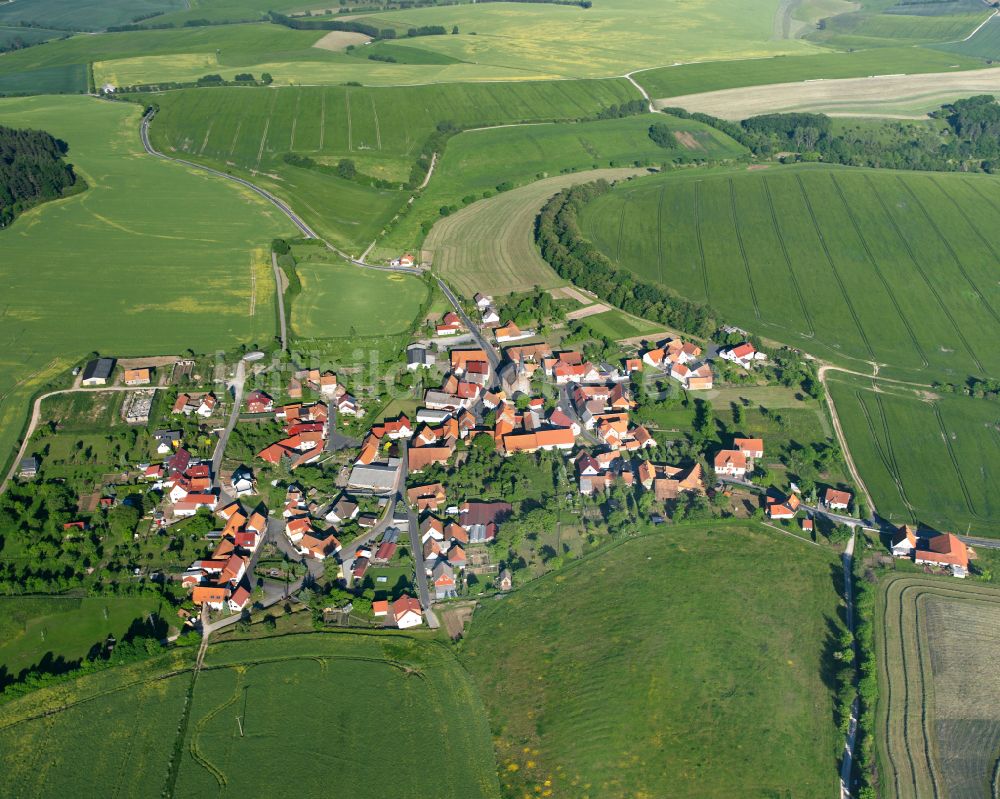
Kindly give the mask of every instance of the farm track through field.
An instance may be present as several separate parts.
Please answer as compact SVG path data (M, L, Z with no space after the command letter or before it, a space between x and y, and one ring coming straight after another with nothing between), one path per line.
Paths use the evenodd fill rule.
M949 320L957 336L976 365L985 375L985 368L972 349L971 345L962 332L956 320L919 262L909 242L891 213L884 199L871 180L869 175L864 176L871 192L878 202L885 216L907 254L911 263L922 279L925 285L935 298L940 309Z
M872 382L872 392L882 425L887 455L891 466L891 473L896 482L903 501L910 512L912 520L916 523L916 513L906 494L898 461L892 441L891 433L881 396L874 378Z
M858 330L860 336L872 360L876 360L875 353L861 323L858 315L850 298L843 280L836 267L834 260L824 237L807 191L800 175L795 175L806 208L814 227L827 261L840 288L842 296Z
M886 448L884 448L876 432L876 428L870 411L864 399L862 392L859 388L855 393L856 398L866 422L871 439L878 455L890 477L896 486L900 498L909 511L911 522L916 520L915 512L906 497L904 489L893 461ZM885 432L885 421L883 417L882 423Z
M620 265L621 260L624 223L625 223L626 210L628 206L628 199L626 198L622 205L619 217L618 233L616 245L616 259Z
M994 247L982 233L980 229L962 209L957 200L950 194L947 191L937 178L930 176L928 179L950 202L964 219L979 240L990 253L997 264L1000 265L1000 257ZM972 185L971 182L966 185Z
M319 136L319 144L317 152L323 152L325 129L325 107L326 93L322 92L320 95L321 99L320 117Z
M375 129L377 150L382 151L382 146L380 130L380 125L377 110L375 103L374 96L370 94L370 100L371 102Z
M951 443L951 438L949 434L937 402L931 403L942 437L944 441L958 482L966 502L968 511L974 518L985 521L985 519L977 510L961 470L959 462Z
M293 113L290 135L290 139L289 150L294 153L295 145L294 143L301 98L301 91L296 92L296 98L295 107Z
M808 337L815 337L815 328L789 255L785 241L780 229L769 184L766 178L762 178L762 181L774 232L777 239L786 265L788 269L792 285L795 292L809 330Z
M662 235L664 224L663 216L664 200L667 185L663 185L659 194L657 213L657 273L659 283L663 284L663 235Z
M126 777L130 763L135 741L138 736L138 731L143 718L146 702L145 703L146 696L144 692L140 690L140 694L135 704L135 713L132 724L132 734L128 736L128 740L125 751L113 789L111 793L111 799L117 799L122 788L122 784Z
M348 151L353 151L352 140L352 125L350 99L350 92L348 91L344 94L345 100L346 111L347 131L347 147Z
M701 191L702 181L698 180L695 185L695 225L697 241L698 245L706 305L711 305L711 300L709 285L708 270L703 241L701 219Z
M848 202L838 181L835 174L831 172L830 177L832 182L870 264L883 287L902 324L907 331L915 350L920 356L922 369L928 367L929 362L923 349L920 344L893 291L880 268L861 229L853 210Z
M199 150L199 155L202 154L207 146L212 128L215 120L211 119L207 125L205 135L200 149Z
M1000 316L989 302L978 286L972 279L961 260L949 241L941 231L937 223L929 213L924 203L907 183L897 176L897 181L902 185L912 198L948 252L971 289L978 297L985 308L998 324L1000 324Z
M728 181L730 200L730 214L748 283L749 291L756 319L761 319L761 315L757 297L753 282L752 275L746 252L738 216L735 190L735 186L732 177Z
M229 157L233 157L238 139L241 130L242 122L241 118L237 123L229 153Z
M255 175L259 171L261 159L265 148L271 118L269 115L265 122L264 129L262 134L258 151L255 165L252 171Z

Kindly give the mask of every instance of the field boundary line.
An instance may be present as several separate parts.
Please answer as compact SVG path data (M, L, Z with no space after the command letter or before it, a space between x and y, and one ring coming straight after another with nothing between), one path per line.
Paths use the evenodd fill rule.
M800 305L806 322L809 328L808 337L815 337L816 331L788 252L786 244L778 223L777 215L768 181L766 177L761 178L766 197L774 231L783 255L784 260L789 271L792 284Z
M755 315L757 319L761 319L761 314L755 289L753 283L752 275L748 259L746 253L744 242L740 229L737 209L735 187L732 177L728 178L730 201L730 213L733 226L748 282L749 291L752 302Z
M935 176L929 176L929 180L949 201L983 245L990 253L996 262L1000 265L1000 256L994 247L982 233L979 228L966 213L963 212L958 202L947 191Z
M371 101L376 137L377 148L380 152L382 148L380 130L380 125L376 106L373 93L369 95Z
M665 183L661 188L658 200L657 217L657 271L658 281L663 285L663 211L665 194L667 186Z
M929 362L911 326L905 316L898 302L874 256L867 241L864 236L854 213L847 201L841 185L837 180L835 173L831 172L830 177L839 197L865 253L876 274L907 332L922 361L922 368L929 367Z
M350 100L350 92L349 90L344 93L345 100L347 123L347 147L348 151L353 151L352 142L352 124Z
M293 153L295 148L294 141L301 98L301 90L296 93L296 101L291 124L289 150Z
M271 118L270 117L266 120L259 147L255 166L253 170L253 174L257 174L259 171L260 164L266 143Z
M238 122L236 128L229 152L229 156L232 157L234 153L239 134L240 134L242 125L242 117Z
M319 131L319 144L316 152L322 152L324 144L325 130L325 114L326 96L327 92L324 91L320 93L321 95L321 109Z
M626 197L622 205L619 215L618 235L616 245L615 258L620 266L624 223L625 219L625 213L628 206L629 199Z
M891 433L881 396L879 392L875 378L872 378L872 392L879 415L884 437L887 456L891 464L891 472L897 482L902 499L910 511L912 521L917 521L916 513L906 494L899 467L899 463L896 457L891 437Z
M908 257L929 290L934 296L940 308L952 324L956 334L975 364L976 364L985 375L985 368L979 360L968 341L960 329L957 322L917 259L912 247L889 210L885 200L871 181L870 176L866 174L865 179L873 195L878 201L885 215L907 253Z
M209 123L206 129L205 135L201 146L198 152L199 154L203 154L205 149L207 146L210 134L214 124L215 119L213 117L209 122Z
M813 224L814 229L831 270L840 288L842 296L858 330L860 336L872 360L876 361L876 356L848 294L842 279L837 269L826 241L823 235L803 181L799 173L796 177L805 206Z

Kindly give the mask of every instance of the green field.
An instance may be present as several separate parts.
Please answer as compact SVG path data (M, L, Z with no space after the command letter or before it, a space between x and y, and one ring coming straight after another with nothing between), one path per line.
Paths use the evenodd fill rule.
M979 30L969 40L937 46L937 48L951 54L967 57L982 58L996 60L1000 57L1000 22L995 17Z
M828 384L854 459L881 515L898 523L922 523L940 529L989 537L996 536L995 520L1000 510L994 488L1000 469L1000 439L998 407L993 401L912 389L879 381L873 389L872 380L833 372L829 377Z
M533 287L552 288L565 283L542 258L534 241L533 221L546 201L563 188L601 178L609 180L621 179L645 173L635 167L586 171L547 178L472 204L438 222L424 241L424 258L432 261L435 272L447 280L454 289L470 298L477 292L501 296Z
M452 139L436 168L433 179L406 215L379 246L388 252L417 247L422 235L422 226L438 220L441 207L461 205L464 198L477 198L506 182L516 186L569 171L637 165L655 165L741 158L747 151L727 136L699 122L645 114L627 118L568 124L547 124L468 131ZM649 138L648 131L652 122L664 122L683 137L686 143L670 150L658 146Z
M388 796L446 799L496 799L500 793L485 715L474 683L446 648L401 635L309 634L210 645L190 702L192 647L152 661L113 669L19 698L0 707L0 748L5 754L5 778L0 785L0 797L43 795L201 796L212 795L253 796L274 795L286 789L293 773L297 792L305 796L327 795L333 782L341 792L364 799ZM391 766L371 759L376 752L391 753ZM289 735L290 719L299 719L299 733ZM440 756L445 742L449 756Z
M376 188L284 162L283 156L290 152L330 164L349 157L362 174L402 184L439 122L448 121L470 127L536 120L567 119L596 115L601 109L637 97L636 89L624 80L471 84L387 88L319 87L274 89L230 88L187 90L149 96L161 107L151 129L156 148L247 174L285 199L323 236L359 256L406 202L413 192Z
M878 588L878 614L876 622L876 655L879 665L879 701L877 711L877 738L880 778L880 795L894 799L941 796L970 799L994 794L996 775L996 754L1000 741L1000 707L996 706L999 685L994 667L1000 652L995 632L1000 620L1000 591L974 583L909 576L884 579Z
M11 2L0 5L0 25L13 25L28 24L53 27L61 30L96 31L111 26L131 23L138 18L177 10L185 7L185 0L75 0L71 3L64 0L28 0L24 2Z
M838 759L842 743L834 723L832 692L823 675L828 639L839 635L838 606L839 565L833 553L762 529L686 527L637 539L538 579L498 603L490 602L478 609L461 654L478 683L490 715L502 783L508 796L538 795L551 786L552 796L600 799L631 797L830 796L836 791Z
M79 598L55 596L0 597L0 671L13 675L42 661L74 661L86 656L95 645L102 644L110 634L120 639L135 621L142 622L149 613L161 613L168 624L177 620L169 618L167 609L156 596Z
M992 10L975 0L957 0L953 2L937 2L906 4L897 4L896 0L863 0L858 10L827 18L823 27L808 34L810 40L841 48L881 47L886 45L951 42L965 38L991 14Z
M886 365L882 372L926 378L928 368L939 378L993 373L1000 368L1000 360L981 332L1000 323L1000 289L995 276L1000 237L991 219L1000 201L1000 182L989 177L821 167L774 167L752 172L656 176L620 186L588 205L580 215L581 229L614 262L650 282L660 282L692 300L708 303L724 320L832 360L870 371L870 362Z
M960 55L916 47L892 47L848 52L827 52L811 55L779 57L751 60L741 62L721 61L680 65L641 72L634 76L653 98L666 98L696 93L749 86L811 80L862 77L884 74L942 72L983 68L986 62L971 52Z
M618 310L611 310L585 317L581 321L597 333L613 340L625 339L662 332L662 327L626 314Z
M427 286L417 277L364 268L341 262L301 262L295 267L303 288L293 301L291 313L291 328L296 337L321 338L356 336L391 335L403 332L413 323L428 294Z
M274 282L264 248L272 237L289 233L287 218L252 194L231 184L143 154L138 135L140 107L79 97L43 97L0 101L0 124L44 129L69 142L69 160L90 186L83 194L33 208L0 234L4 256L0 265L3 287L0 318L0 461L6 461L20 436L32 394L53 379L63 377L74 362L94 350L117 355L148 355L194 351L209 352L241 343L270 343L275 331Z

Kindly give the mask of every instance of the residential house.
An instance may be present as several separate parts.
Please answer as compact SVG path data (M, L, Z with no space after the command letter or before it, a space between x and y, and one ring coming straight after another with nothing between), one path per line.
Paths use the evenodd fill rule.
M148 385L151 381L151 370L148 368L140 368L136 369L128 369L124 370L123 380L126 386L131 386Z
M764 443L762 439L758 438L735 438L733 444L734 448L742 452L748 463L748 467L752 469L754 460L762 458L764 453Z
M222 610L230 592L228 588L224 586L212 585L198 585L193 588L192 595L192 600L195 605L206 605L213 610Z
M748 469L747 459L743 452L739 450L723 450L716 454L713 465L716 475L728 477L741 480L745 479Z
M720 357L724 360L734 363L748 370L757 362L766 360L766 355L756 350L754 346L747 341L742 344L732 347L720 351Z
M435 325L435 332L437 336L452 336L462 331L463 327L461 320L457 313L452 311L445 314L439 323Z
M916 564L928 564L950 569L954 576L962 578L968 575L969 563L968 547L956 536L947 532L933 537L918 539L914 554Z
M247 395L246 402L247 412L253 414L272 413L274 408L274 400L267 394L258 390L254 390Z
M412 371L419 369L430 369L436 364L436 355L425 345L419 343L415 343L408 346L406 350L407 368Z
M782 499L771 496L766 497L767 509L767 513L770 519L775 520L788 520L794 518L801 502L798 496L794 494L790 494L786 498Z
M476 293L473 298L477 308L481 312L492 306L493 302L492 296L487 295L480 293Z
M826 507L830 510L847 510L852 500L852 493L831 488L827 488L824 493L823 501Z
M915 529L907 525L903 525L898 528L891 541L891 551L894 557L901 558L908 558L912 557L917 547L918 539Z
M231 487L236 497L252 494L256 492L256 482L252 470L244 465L242 465L233 472L231 479Z
M443 559L439 559L432 568L430 576L435 592L435 599L440 600L447 599L456 596L456 581L453 566Z
M460 506L459 513L461 525L469 532L469 543L474 544L491 542L496 536L499 524L509 518L512 512L512 507L509 503L497 501L493 502L470 502L466 501Z
M422 612L419 601L414 598L407 595L404 595L391 604L390 608L393 622L399 629L405 629L421 625L423 621Z
M239 584L233 591L228 600L228 605L233 612L239 612L243 610L250 601L252 594L249 585L244 581Z
M496 584L499 591L510 591L512 588L512 574L509 569L504 568L500 573L497 579Z
M214 393L210 392L202 396L201 401L196 411L198 415L207 418L213 414L218 402L217 398Z
M358 504L346 495L341 495L341 497L334 503L326 514L325 519L330 522L340 524L354 519L358 516L359 510Z
M431 511L436 511L445 501L446 495L444 487L440 482L431 484L413 487L407 490L407 497L408 503L417 507L418 512Z

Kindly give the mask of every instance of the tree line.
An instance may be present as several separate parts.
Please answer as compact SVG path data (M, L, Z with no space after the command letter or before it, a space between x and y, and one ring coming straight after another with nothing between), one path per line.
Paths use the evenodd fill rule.
M969 171L993 173L1000 169L1000 106L993 95L977 95L943 106L931 116L945 121L947 127L937 130L926 126L897 122L887 123L878 127L860 126L838 130L827 115L815 113L776 113L751 117L739 123L720 119L701 113L690 113L681 108L664 108L665 113L702 122L719 130L745 146L756 156L768 158L782 155L783 160L823 162L854 166L931 171Z
M68 150L67 144L40 130L17 129L0 126L0 228L8 226L18 214L39 203L57 198L76 183L76 177L71 165L64 162L63 157Z
M713 314L708 307L679 297L663 287L637 280L634 276L614 266L609 259L581 234L578 223L578 211L588 202L610 190L611 186L606 180L598 181L565 189L553 197L543 208L536 222L535 236L544 258L561 277L596 294L604 300L634 315L661 323L676 330L702 337L708 337L716 327Z

